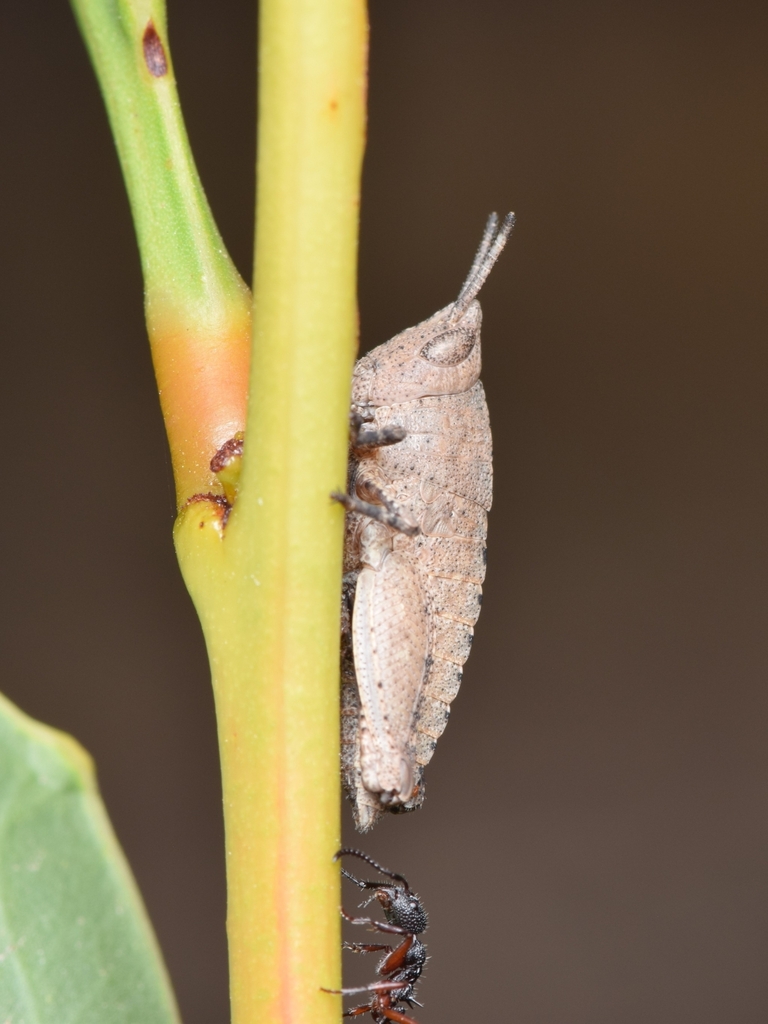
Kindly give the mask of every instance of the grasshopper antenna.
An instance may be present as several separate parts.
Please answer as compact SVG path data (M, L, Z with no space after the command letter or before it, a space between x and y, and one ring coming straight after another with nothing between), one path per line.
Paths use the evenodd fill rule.
M478 249L467 277L461 289L450 316L450 321L455 322L461 318L484 284L501 252L504 248L515 223L515 214L510 212L505 216L499 227L498 216L494 211L489 217Z
M498 230L498 216L496 212L492 212L489 216L485 226L481 242L476 253L470 270L460 292L460 297L467 286L467 282L471 282L478 272Z

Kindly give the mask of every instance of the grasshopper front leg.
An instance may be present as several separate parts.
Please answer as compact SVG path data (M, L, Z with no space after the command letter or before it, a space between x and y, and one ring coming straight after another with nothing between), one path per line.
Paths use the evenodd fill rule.
M406 431L404 427L395 425L379 427L372 425L374 417L372 412L368 411L364 412L359 408L353 407L350 416L350 426L351 446L358 455L398 443L406 437Z

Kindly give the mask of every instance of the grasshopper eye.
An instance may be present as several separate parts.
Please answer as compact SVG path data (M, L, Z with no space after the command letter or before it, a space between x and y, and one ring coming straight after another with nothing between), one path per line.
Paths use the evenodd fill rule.
M475 345L475 332L459 328L439 335L427 343L421 350L421 356L433 364L446 367L455 366L464 361L469 355Z

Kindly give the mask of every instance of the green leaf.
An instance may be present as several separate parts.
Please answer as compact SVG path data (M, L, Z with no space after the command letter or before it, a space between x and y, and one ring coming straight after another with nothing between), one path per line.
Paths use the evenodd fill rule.
M0 695L0 1021L4 1024L177 1024L179 1018L161 957L139 894L100 800L90 756L71 738L32 720Z

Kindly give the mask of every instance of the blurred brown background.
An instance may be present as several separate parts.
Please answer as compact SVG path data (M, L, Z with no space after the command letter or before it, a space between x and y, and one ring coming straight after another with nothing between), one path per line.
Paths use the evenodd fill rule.
M495 436L497 482L485 604L463 688L427 778L429 798L422 813L385 822L362 845L413 881L432 915L421 1024L482 1020L534 1024L759 1024L768 1020L768 714L768 358L766 282L768 153L768 6L754 2L373 0L370 129L363 208L360 294L363 346L371 346L433 312L457 294L489 210L516 209L519 228L484 292L484 372ZM222 836L212 704L200 631L173 560L171 475L143 328L138 261L122 183L94 78L64 0L5 1L0 12L2 435L4 504L0 688L29 712L76 735L95 756L105 797L161 938L187 1024L225 1024L227 1017ZM171 42L193 144L215 213L242 273L250 277L253 149L253 0L170 0Z

